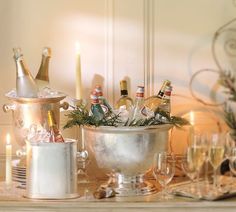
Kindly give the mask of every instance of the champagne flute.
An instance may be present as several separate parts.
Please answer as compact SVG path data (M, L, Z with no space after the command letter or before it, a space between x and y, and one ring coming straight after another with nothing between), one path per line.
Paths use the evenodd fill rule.
M162 188L161 197L162 200L170 199L172 197L168 194L167 190L167 186L168 184L172 179L174 175L175 171L175 160L173 155L166 152L159 152L154 155L153 168L153 174L156 180L160 184Z
M213 134L211 140L209 151L209 160L213 168L214 173L213 174L213 188L215 193L217 193L217 170L218 168L221 164L224 159L225 151L225 140L223 134Z
M191 181L190 188L189 186L189 191L190 193L194 193L195 191L194 181L197 177L197 173L198 174L195 165L194 167L191 161L190 163L188 157L189 159L188 152L189 152L187 149L186 155L185 153L183 160L182 158L181 167L183 171Z
M192 172L192 173L196 174L197 180L197 192L199 196L201 195L199 187L199 177L202 166L205 160L205 146L197 145L194 144L194 145L187 148L187 154L186 152L187 162L186 160L189 169L187 170L189 171L188 173Z

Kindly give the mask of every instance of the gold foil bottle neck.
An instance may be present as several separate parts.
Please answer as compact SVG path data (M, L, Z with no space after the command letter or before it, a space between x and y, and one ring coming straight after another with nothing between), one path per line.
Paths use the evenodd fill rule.
M162 88L166 88L164 87L169 86L171 85L171 81L167 80L166 79L163 83Z
M158 94L163 93L163 95L166 87L171 85L171 81L167 80L165 80L162 85L160 89Z
M49 47L44 47L42 53L43 56L47 57L51 57L51 48Z
M120 80L120 89L123 90L127 90L127 81L126 80L122 80L121 82Z
M51 57L51 48L47 47L44 47L42 53L42 58L39 70L35 78L35 79L44 81L49 82L49 61Z

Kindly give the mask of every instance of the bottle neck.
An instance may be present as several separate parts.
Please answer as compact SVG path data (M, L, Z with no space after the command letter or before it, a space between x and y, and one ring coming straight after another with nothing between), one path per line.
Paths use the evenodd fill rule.
M36 76L36 79L45 81L49 82L49 77L48 73L49 67L49 63L50 57L46 56L42 56L42 61L38 72Z
M140 99L143 98L144 98L144 93L136 93L136 98Z
M20 57L16 59L16 63L17 77L22 77L27 75L31 75L29 73L29 71L24 62L23 57Z
M170 100L171 95L171 91L165 91L165 93L163 97L164 100Z
M94 105L98 105L99 103L99 99L91 99L91 104Z
M121 90L121 96L128 96L128 91L126 90Z

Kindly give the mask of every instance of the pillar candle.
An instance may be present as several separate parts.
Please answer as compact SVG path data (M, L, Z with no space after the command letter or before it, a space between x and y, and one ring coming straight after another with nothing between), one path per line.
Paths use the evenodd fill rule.
M12 147L10 139L10 135L8 134L7 133L6 140L6 173L5 177L6 185L9 186L11 185L12 181L12 168L11 164L12 160Z
M76 42L76 99L81 100L82 98L82 89L81 74L81 68L80 53L80 47L78 42Z

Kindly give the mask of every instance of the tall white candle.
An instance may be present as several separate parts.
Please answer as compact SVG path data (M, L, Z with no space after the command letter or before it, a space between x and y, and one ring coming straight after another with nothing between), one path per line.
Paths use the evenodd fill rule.
M5 177L6 185L9 186L11 185L12 181L12 168L11 164L12 160L12 147L11 143L10 136L8 133L6 136L6 173Z
M81 73L81 68L80 53L80 47L79 42L76 42L75 46L76 48L76 99L81 100L82 98L82 88Z
M192 145L194 141L194 136L195 132L194 128L195 120L194 112L192 111L190 111L190 117L189 121L191 125L189 131L190 144Z

